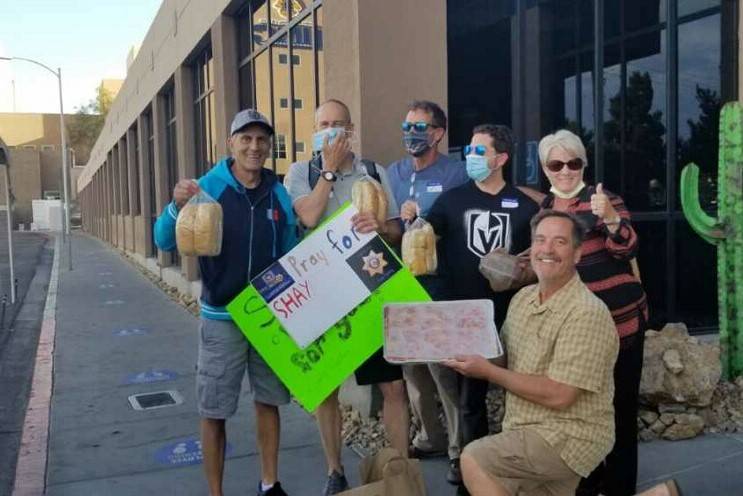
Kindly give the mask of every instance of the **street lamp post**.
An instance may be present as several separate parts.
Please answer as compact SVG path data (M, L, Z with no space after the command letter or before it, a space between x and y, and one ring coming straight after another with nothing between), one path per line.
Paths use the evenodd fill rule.
M8 60L6 61L19 60L35 64L51 72L58 80L60 115L60 124L63 183L64 205L63 240L66 234L66 241L68 248L68 270L72 270L72 248L70 226L70 213L68 183L69 182L67 157L66 138L64 118L61 68L58 68L56 71L44 64L35 60L21 57L0 57L0 60Z

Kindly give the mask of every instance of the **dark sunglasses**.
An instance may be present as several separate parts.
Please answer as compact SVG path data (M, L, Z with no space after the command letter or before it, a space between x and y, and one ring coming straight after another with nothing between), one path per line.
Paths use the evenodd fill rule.
M485 146L483 145L476 145L474 146L470 145L466 145L464 148L464 154L465 156L473 154L481 156L484 156L486 152L487 151Z
M567 164L568 169L573 171L577 171L583 168L583 160L579 158L575 158L565 162L558 160L552 160L547 162L546 166L550 171L555 172L560 172Z
M419 132L423 132L427 131L429 127L434 128L439 127L432 124L422 121L414 122L404 121L401 125L402 130L405 132L409 132L412 130Z

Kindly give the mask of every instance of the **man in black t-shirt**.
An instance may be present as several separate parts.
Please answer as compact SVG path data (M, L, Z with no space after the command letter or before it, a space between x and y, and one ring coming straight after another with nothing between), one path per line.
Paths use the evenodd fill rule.
M539 193L525 188L518 188L504 182L503 169L509 160L513 149L512 132L507 126L484 124L474 128L471 143L465 150L467 172L471 180L440 195L432 207L426 219L440 238L438 242L439 270L446 282L446 295L450 300L490 298L494 303L496 325L501 328L513 292L494 293L478 269L481 258L495 249L503 248L512 254L520 253L530 246L530 220L539 210ZM487 412L485 400L489 384L485 381L462 377L460 389L460 410L462 430L462 449L468 443L488 434Z

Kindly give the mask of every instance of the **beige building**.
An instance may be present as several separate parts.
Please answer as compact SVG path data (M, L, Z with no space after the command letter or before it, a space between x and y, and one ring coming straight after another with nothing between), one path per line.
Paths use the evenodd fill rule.
M717 112L724 101L739 99L739 0L542 0L538 1L435 0L164 0L137 54L77 186L82 197L85 230L138 257L142 263L182 289L198 292L196 262L157 251L152 242L152 224L169 200L177 179L200 176L226 152L227 129L233 114L241 108L254 107L270 117L276 129L273 157L268 165L283 175L292 161L310 158L313 110L325 98L338 98L349 104L358 136L357 152L385 164L403 156L400 128L407 102L415 98L435 100L449 111L448 147L451 156L460 157L462 145L468 144L473 126L487 121L511 125L518 145L508 169L512 182L544 189L546 183L536 158L536 146L542 135L564 126L579 132L589 151L588 179L622 195L632 214L641 242L639 261L651 308L651 326L681 319L695 329L716 328L715 252L690 231L680 211L677 181L683 164L694 160L703 170L702 194L709 200L715 195ZM691 265L700 270L682 272Z
M60 198L62 189L62 176L60 142L60 114L0 113L0 136L5 142L9 150L11 165L10 173L14 205L14 224L30 224L32 220L32 199ZM75 168L78 176L83 171L83 166ZM74 118L68 114L65 118ZM4 202L4 191L2 195Z

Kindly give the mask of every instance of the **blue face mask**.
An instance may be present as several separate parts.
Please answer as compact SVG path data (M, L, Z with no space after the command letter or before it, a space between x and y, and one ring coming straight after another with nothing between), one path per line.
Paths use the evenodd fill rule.
M466 156L466 170L469 177L477 182L481 182L488 178L492 172L492 170L488 165L488 158L484 156L472 154Z
M346 131L344 127L337 127L333 128L327 128L319 131L313 134L313 152L321 152L324 144L325 137L328 136L328 144L332 144L336 136L337 136Z

